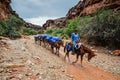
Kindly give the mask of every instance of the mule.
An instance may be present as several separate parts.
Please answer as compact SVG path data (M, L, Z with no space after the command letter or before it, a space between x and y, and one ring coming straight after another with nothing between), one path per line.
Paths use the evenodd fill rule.
M45 41L46 43L46 37L49 35L45 34L42 34L41 39L44 45L44 48L46 46Z
M47 36L45 39L45 44L46 42L45 46L49 48L49 47L51 43L52 36Z
M36 43L37 45L37 43L40 39L40 37L41 36L38 35L34 36L35 45Z
M56 50L55 55L56 53L59 57L59 54L60 46L64 47L64 42L61 40L55 40L53 39L50 44L51 44L51 49L53 54L54 52L54 47Z
M81 65L82 67L83 56L86 54L88 54L88 59L87 60L89 61L95 56L97 55L90 49L82 44L81 45L79 49L74 49L74 51L76 55L76 59L73 63L72 61L73 64L77 62L80 56L81 60ZM69 56L69 52L72 51L72 46L73 47L72 43L69 43L69 45L71 48L70 50L67 50L66 46L68 45L67 43L64 48L64 53L66 49L67 51L64 58L65 60L66 56L67 56L70 62Z

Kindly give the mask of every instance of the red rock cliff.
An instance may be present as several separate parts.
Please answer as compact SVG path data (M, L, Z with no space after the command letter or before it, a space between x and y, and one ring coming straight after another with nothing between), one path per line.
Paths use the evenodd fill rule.
M9 4L11 3L11 0L0 0L0 19L6 19L8 14L12 13L12 10Z
M84 15L91 15L92 14L99 8L107 7L109 9L116 11L120 10L120 0L82 0L84 1L79 1L79 3L75 6L71 8L68 12L66 16L67 19L74 19L76 17Z

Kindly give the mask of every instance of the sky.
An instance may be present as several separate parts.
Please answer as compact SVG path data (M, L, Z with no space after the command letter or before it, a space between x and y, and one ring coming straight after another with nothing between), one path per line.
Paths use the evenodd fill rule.
M80 0L12 0L12 1L11 5L13 10L16 11L17 14L27 22L28 22L39 25L43 26L42 25L47 21L45 20L52 19L56 19L61 17L65 17L65 16L69 10L71 8L77 4Z

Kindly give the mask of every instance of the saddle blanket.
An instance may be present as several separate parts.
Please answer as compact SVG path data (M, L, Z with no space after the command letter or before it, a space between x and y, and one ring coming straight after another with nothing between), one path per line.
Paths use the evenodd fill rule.
M81 47L81 43L76 43L74 47L76 48L74 49L79 49Z

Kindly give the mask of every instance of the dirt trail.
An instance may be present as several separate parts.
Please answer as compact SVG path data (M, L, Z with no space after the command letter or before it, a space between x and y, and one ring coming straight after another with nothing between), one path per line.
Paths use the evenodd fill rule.
M74 65L70 65L68 62L63 60L63 57L65 53L63 51L63 47L60 51L61 54L60 57L56 56L56 55L51 53L50 50L40 46L39 45L34 43L33 37L27 37L25 38L24 38L16 40L7 40L7 44L11 45L10 46L10 49L4 49L4 48L0 50L0 80L120 80L120 75L116 77L117 76L115 76L109 72L99 68L101 67L99 66L101 63L98 61L102 61L98 57L92 60L92 62L86 62L85 58L83 62L83 66L82 68L79 62ZM115 59L117 66L114 67L119 70L116 71L119 73L120 73L119 68L118 66L120 65L118 61L120 58ZM76 57L71 55L71 61L75 59L75 58ZM100 55L100 57L105 57L101 55ZM114 69L111 68L112 72ZM107 65L105 65L109 67L106 68L109 68L110 67ZM104 66L106 63L103 64L103 65ZM97 64L94 63L98 62ZM99 62L100 64L98 65ZM111 57L110 58L111 60Z
M90 63L92 62L87 62L86 59L86 57L83 62L83 66L81 66L80 61L80 59L76 64L72 65L74 64L71 65L66 58L66 62L68 63L67 68L67 73L71 74L72 75L73 75L75 80L120 80L120 75L118 76L116 76L105 70L101 69L101 68L94 65L94 66ZM71 55L70 54L71 63L74 59L75 61L75 56ZM64 55L61 51L61 55L63 56Z
M102 70L103 69L100 69L96 67L92 66L87 63L84 63L84 67L80 67L80 65L79 64L72 66L68 66L67 72L73 75L74 75L75 79L76 80L120 80L116 78L118 77L114 77L112 74Z

